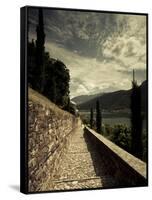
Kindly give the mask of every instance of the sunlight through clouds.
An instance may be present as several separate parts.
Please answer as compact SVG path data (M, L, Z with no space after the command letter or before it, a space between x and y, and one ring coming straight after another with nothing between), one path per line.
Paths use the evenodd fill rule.
M72 97L84 94L92 94L105 92L109 92L122 89L127 89L131 88L132 72L134 68L136 73L136 79L140 85L146 78L146 17L141 15L114 14L112 13L95 13L75 11L55 10L45 10L44 12L44 22L46 38L45 49L49 52L50 57L58 59L64 62L69 69L71 78L70 85L70 95ZM37 10L36 9L29 12L29 40L36 39Z

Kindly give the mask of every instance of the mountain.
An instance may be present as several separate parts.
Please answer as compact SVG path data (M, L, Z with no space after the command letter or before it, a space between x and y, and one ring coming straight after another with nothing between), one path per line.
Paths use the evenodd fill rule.
M89 95L82 95L72 98L71 100L75 102L77 105L80 104L85 103L83 102L89 101L94 98L98 96L101 96L103 94L101 93L97 93L99 94Z
M90 110L91 106L93 108L95 108L96 104L96 102L98 99L101 103L102 109L105 109L110 111L115 110L119 110L130 109L130 99L131 91L133 90L129 89L131 90L121 90L113 92L103 94L92 99L88 101L82 103L78 105L78 109L81 110ZM145 81L141 84L140 89L141 87L141 97L142 95L141 101L142 111L145 112L146 112L147 100L147 81Z

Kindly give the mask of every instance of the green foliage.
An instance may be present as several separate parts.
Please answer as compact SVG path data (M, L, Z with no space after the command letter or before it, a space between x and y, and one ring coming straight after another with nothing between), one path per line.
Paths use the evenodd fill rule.
M69 111L70 109L69 84L70 78L69 71L62 61L50 58L49 52L45 52L45 37L43 19L43 13L41 8L40 7L38 14L38 23L36 31L37 33L37 38L35 43L33 39L32 42L28 42L28 83L30 87L44 95L48 98L53 102L62 108Z
M42 82L41 80L40 82L40 77L38 74L38 65L36 68L36 56L35 58L36 46L33 44L29 43L29 47L28 48L29 52L28 61L28 82L31 87L37 91L41 93L47 97L53 102L60 106L62 108L67 110L68 109L69 99L69 84L70 78L69 71L62 61L52 59L50 58L49 53L45 52L44 59L45 72L43 76L45 77L43 77L45 81L43 81L43 91L40 90Z
M131 148L131 132L130 128L129 128L124 125L115 125L112 131L111 137L111 141L112 141L119 146L129 152L130 152Z
M103 131L104 136L106 136L109 140L113 129L109 124L105 124L104 129L104 133Z
M127 126L122 124L118 124L113 127L108 124L105 124L105 128L104 135L105 137L113 142L125 150L132 154L132 132L131 128L127 127ZM142 142L143 150L142 155L140 159L141 159L146 162L147 162L147 134L145 129L142 134Z
M122 124L118 124L113 127L108 124L105 124L104 126L104 130L103 134L106 138L110 140L117 145L125 150L129 152L131 152L131 128L127 127L127 126Z
M67 68L61 61L57 60L54 64L53 66L54 74L56 85L56 91L58 95L56 97L56 104L59 105L63 106L63 107L67 106L69 97L69 83L70 79L69 70Z
M69 84L70 78L69 71L66 67L61 61L57 60L53 60L52 62L50 61L46 67L46 72L45 81L46 83L44 89L44 95L48 97L50 100L58 105L62 108L68 108L69 100Z

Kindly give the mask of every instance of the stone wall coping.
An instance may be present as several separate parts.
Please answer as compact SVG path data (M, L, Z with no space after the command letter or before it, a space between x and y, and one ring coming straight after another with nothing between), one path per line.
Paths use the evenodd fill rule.
M115 144L100 134L99 134L93 130L86 126L84 127L97 138L106 146L112 151L119 157L135 170L141 175L145 178L147 178L147 174L146 172L147 170L146 163L132 155Z

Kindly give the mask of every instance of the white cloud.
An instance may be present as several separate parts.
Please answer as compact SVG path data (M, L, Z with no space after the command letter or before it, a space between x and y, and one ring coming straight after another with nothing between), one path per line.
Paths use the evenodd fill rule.
M47 45L47 49L50 53L51 57L57 58L63 61L65 64L70 70L71 82L70 80L71 87L70 85L71 91L71 97L86 94L91 94L104 91L109 91L121 89L128 89L131 87L131 83L132 77L128 74L123 74L117 69L121 69L124 68L112 61L107 63L91 58L86 58L78 55L63 48L59 47L56 44L50 43L48 44Z
M136 69L137 73L137 78L140 84L145 79L146 61L146 16L133 15L89 13L68 12L62 11L53 11L55 15L50 15L45 12L45 18L47 22L46 33L46 50L50 52L51 57L59 59L64 62L67 67L70 71L71 80L70 83L71 96L75 96L85 94L93 94L99 92L107 92L122 89L128 89L131 87L132 73L132 69ZM34 34L31 31L30 36L34 38Z
M89 90L83 85L80 84L75 92L76 92L77 95L83 95L81 94L85 95L88 95L89 94Z
M118 60L122 61L123 64L124 62L124 67L126 66L130 68L135 68L136 64L140 64L139 65L138 69L145 69L146 65L145 67L146 53L145 55L146 49L146 45L141 44L139 40L135 37L134 36L130 37L123 35L124 36L119 36L115 38L111 38L111 40L107 40L104 44L103 53L104 57L108 59L112 58L112 60L118 61ZM141 57L144 59L139 62L139 58ZM123 67L123 65L120 66Z

